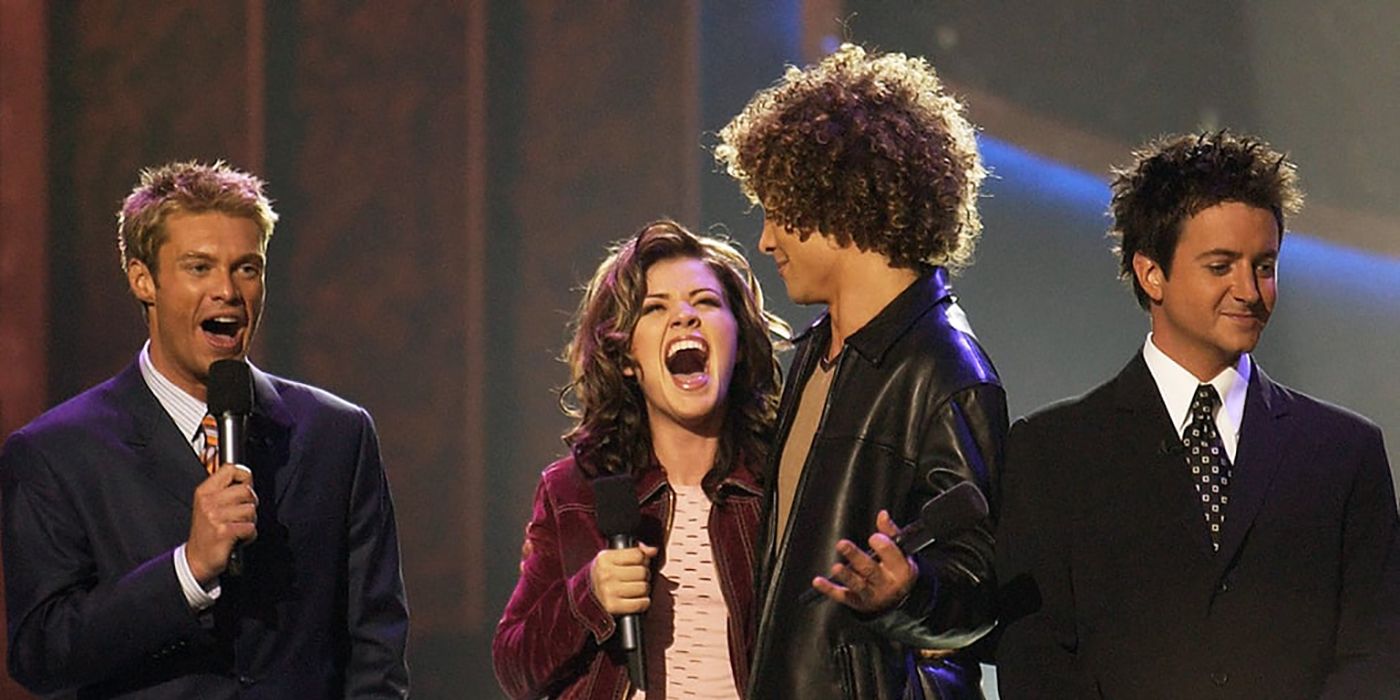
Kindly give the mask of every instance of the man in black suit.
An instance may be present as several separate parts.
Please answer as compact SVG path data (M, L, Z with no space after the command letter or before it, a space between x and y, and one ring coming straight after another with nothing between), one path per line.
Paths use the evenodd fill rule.
M1397 501L1379 429L1366 419L1273 382L1250 356L1274 307L1285 214L1298 210L1295 167L1260 140L1224 132L1166 138L1139 152L1134 165L1115 174L1112 204L1121 270L1152 322L1141 352L1112 380L1085 395L1038 411L1014 424L1008 443L997 538L1002 627L997 659L1002 698L1237 698L1400 697L1394 662Z
M0 458L10 674L38 694L75 691L81 698L284 698L407 697L405 654L407 620L393 512L372 420L365 411L326 392L251 369L255 405L248 421L247 466L219 463L205 415L209 364L222 359L245 360L263 307L266 248L276 218L259 179L223 165L190 162L148 170L119 213L119 247L130 290L142 305L150 340L129 366L115 377L59 405L9 437ZM242 541L242 575L231 576L227 561Z

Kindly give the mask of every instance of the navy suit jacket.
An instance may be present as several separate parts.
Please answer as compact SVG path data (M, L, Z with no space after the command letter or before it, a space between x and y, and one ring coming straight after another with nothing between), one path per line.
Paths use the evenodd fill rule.
M1395 661L1397 512L1394 488L1379 429L1364 418L1273 383L1256 364L1249 384L1220 549L1214 553L1200 503L1180 449L1180 440L1140 353L1117 377L1083 397L1044 409L1016 423L1009 436L997 540L1002 624L997 652L999 690L1002 698L1235 698L1400 697Z
M76 690L80 698L275 698L406 697L405 645L408 625L393 510L371 418L364 410L323 391L253 370L255 409L249 420L247 454L259 498L258 539L244 549L245 574L222 579L222 595L211 609L195 614L186 605L173 565L172 552L188 538L193 492L207 474L193 450L144 382L134 361L121 374L54 408L9 437L0 456L0 484L3 488L3 547L11 675L23 685L39 693Z

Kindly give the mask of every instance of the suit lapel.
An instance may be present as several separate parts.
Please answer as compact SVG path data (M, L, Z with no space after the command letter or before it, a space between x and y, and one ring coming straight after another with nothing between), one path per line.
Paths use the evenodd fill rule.
M138 458L137 468L161 490L173 497L187 509L191 508L194 489L206 478L206 471L190 445L190 436L182 436L176 425L146 385L137 362L133 362L115 378L113 386L114 396L122 412L129 416L131 422L122 433L124 442L131 446Z
M1133 477L1145 479L1150 493L1159 494L1164 511L1181 529L1182 535L1193 541L1204 558L1214 556L1209 532L1198 497L1180 447L1181 441L1162 400L1160 392L1140 351L1119 375L1116 381L1116 405L1123 419L1113 428L1122 432L1117 438L1129 453L1123 464L1139 465L1142 473Z
M254 479L260 493L272 496L264 506L273 509L281 501L294 477L301 459L293 461L291 441L294 423L291 412L282 400L267 374L254 367L252 371L256 407L249 421L249 466L254 472Z
M1222 564L1231 561L1241 545L1264 501L1287 448L1288 431L1283 429L1283 421L1287 413L1286 397L1255 363L1248 389L1230 488L1230 501L1227 507L1219 557Z

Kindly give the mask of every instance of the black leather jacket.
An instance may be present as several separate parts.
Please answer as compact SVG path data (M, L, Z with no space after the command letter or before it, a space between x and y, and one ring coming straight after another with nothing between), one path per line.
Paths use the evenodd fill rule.
M797 600L814 576L826 574L836 558L835 546L842 537L862 545L874 530L877 512L885 507L899 525L913 521L926 501L964 480L977 484L990 501L1008 424L1005 395L992 364L967 329L942 268L932 268L845 342L814 441L800 478L783 542L772 542L776 496L769 490L760 548L761 573L758 581L759 629L748 697L752 700L921 697L906 687L906 651L912 647L959 649L978 639L993 627L993 540L989 523L936 543L917 557L920 578L911 594L895 609L877 616L862 616L830 600L805 605ZM778 446L786 440L803 388L830 342L830 319L825 313L797 339L798 349L778 412ZM975 661L959 654L924 668L925 682L938 688L938 697L980 697L980 671ZM768 483L774 484L781 449L771 451Z

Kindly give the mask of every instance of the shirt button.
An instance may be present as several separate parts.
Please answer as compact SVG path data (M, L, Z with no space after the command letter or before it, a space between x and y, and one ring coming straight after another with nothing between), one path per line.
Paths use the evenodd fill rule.
M1226 685L1228 681L1228 674L1222 671L1218 671L1210 674L1211 681L1217 686L1222 687Z
M1218 587L1218 592L1223 593L1230 591L1230 581L1227 579L1221 581Z

